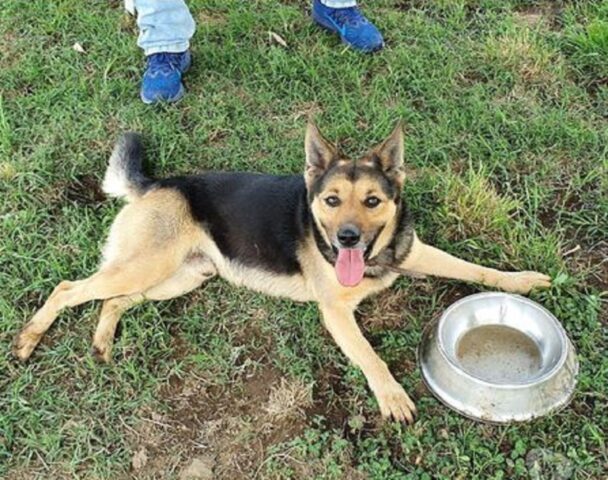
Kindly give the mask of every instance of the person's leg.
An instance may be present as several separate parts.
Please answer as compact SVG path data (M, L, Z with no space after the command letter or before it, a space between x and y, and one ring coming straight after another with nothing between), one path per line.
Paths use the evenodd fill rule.
M176 101L182 97L185 91L182 81L182 75L190 67L191 57L189 50L189 42L195 30L195 23L184 0L135 0L135 7L137 14L137 23L140 31L138 40L138 44L143 50L147 58L147 67L142 80L141 97L145 103L153 103L163 101Z
M189 47L189 42L195 30L195 23L184 0L135 0L135 6L137 13L137 22L139 29L138 45L143 49L146 56L158 53L178 53L185 52Z
M313 0L312 15L314 21L323 27L331 31L339 34L343 42L355 49L364 52L371 52L380 49L384 44L383 38L381 34L375 26L365 18L357 6L356 0Z

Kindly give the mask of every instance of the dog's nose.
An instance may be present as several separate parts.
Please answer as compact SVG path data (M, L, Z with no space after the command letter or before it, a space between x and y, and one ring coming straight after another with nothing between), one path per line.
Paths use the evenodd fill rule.
M340 228L337 234L338 240L342 246L347 247L352 247L358 243L360 239L361 235L359 229L355 226L351 224L346 224Z

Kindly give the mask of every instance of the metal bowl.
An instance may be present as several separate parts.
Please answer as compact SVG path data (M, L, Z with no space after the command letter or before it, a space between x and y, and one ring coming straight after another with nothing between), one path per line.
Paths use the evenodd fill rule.
M470 418L493 423L525 421L547 414L567 405L574 392L578 367L575 351L562 326L552 314L537 303L521 296L502 293L480 293L463 298L449 307L437 321L431 323L425 330L418 354L423 379L428 387L445 405Z

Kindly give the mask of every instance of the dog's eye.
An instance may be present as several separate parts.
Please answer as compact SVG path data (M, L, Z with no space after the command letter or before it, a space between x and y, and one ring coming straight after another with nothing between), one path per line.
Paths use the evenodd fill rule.
M337 196L333 195L332 196L326 197L324 200L327 205L331 207L336 207L341 203L339 198Z
M381 202L380 198L373 196L369 196L371 197L367 197L364 201L364 205L369 208L374 208L378 206Z

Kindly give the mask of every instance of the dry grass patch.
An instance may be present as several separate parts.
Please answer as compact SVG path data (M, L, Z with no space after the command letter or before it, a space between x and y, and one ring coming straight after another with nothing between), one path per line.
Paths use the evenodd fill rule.
M445 236L454 239L462 239L474 237L483 237L500 242L506 227L510 224L512 214L520 207L520 203L515 199L499 193L490 181L484 169L481 168L477 170L469 169L463 177L450 173L443 176L444 188L441 215L443 216L442 229Z
M484 47L485 60L489 61L498 66L511 71L524 82L533 83L545 83L555 81L556 72L562 67L562 59L560 55L544 44L537 33L528 28L517 28L497 36L490 36L487 40Z
M266 411L269 417L274 420L282 420L297 417L304 417L306 409L312 407L313 403L312 394L312 385L303 383L300 379L291 381L281 378L279 384L272 389L270 393Z
M7 181L11 180L16 177L17 173L17 169L12 163L6 162L0 162L0 180Z
M217 12L213 12L209 10L203 10L198 13L197 18L199 24L201 25L214 27L218 26L222 26L226 24L227 20L225 16Z

